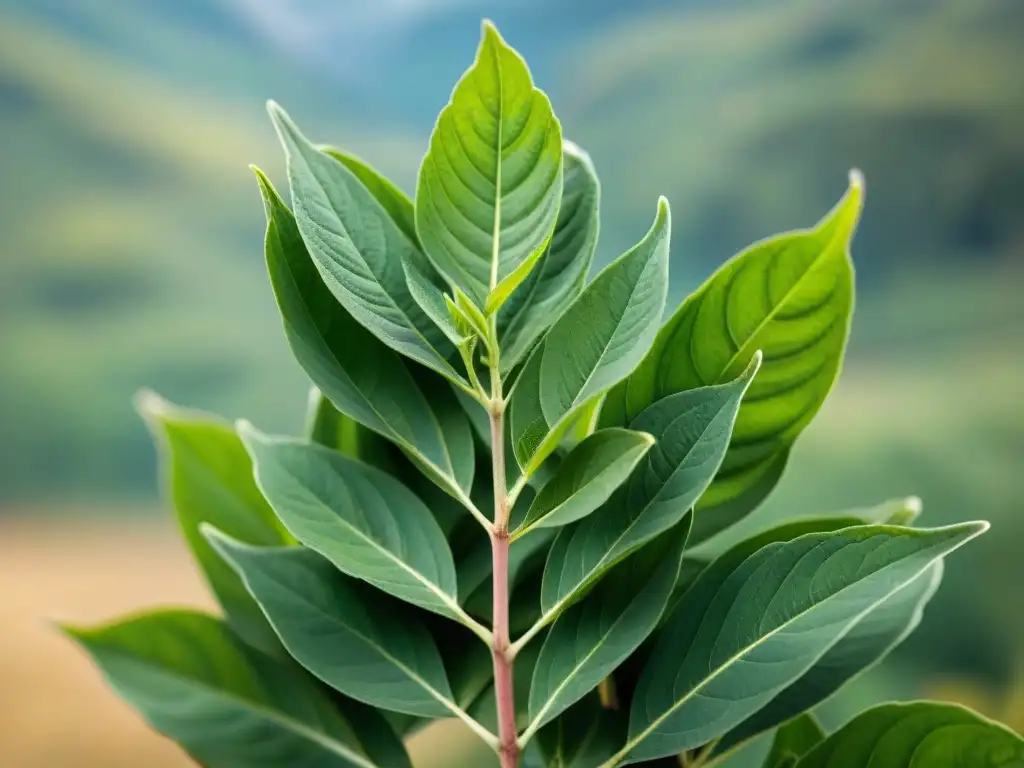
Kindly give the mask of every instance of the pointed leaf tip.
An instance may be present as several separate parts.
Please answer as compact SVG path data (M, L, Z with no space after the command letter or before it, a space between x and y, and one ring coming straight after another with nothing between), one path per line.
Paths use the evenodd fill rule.
M671 214L669 200L664 196L659 196L657 203L657 210L655 226L662 225L667 227L670 226L671 220Z
M848 175L850 187L859 191L865 187L865 178L862 172L856 168L851 168Z
M234 424L236 434L247 446L254 442L266 442L267 436L261 432L248 420L244 419L237 419Z
M142 388L136 392L132 399L133 406L137 413L145 420L157 419L158 420L165 418L170 412L170 405L167 401L154 391L148 388Z
M481 23L481 32L482 38L486 40L490 37L497 38L500 42L501 38L501 35L492 19L484 18Z

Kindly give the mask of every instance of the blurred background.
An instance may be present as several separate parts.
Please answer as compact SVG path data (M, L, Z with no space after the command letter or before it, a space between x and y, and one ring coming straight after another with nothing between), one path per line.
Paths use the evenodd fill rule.
M49 629L47 618L94 620L153 602L209 604L156 495L154 451L129 402L135 389L148 385L175 402L253 420L265 430L298 431L308 385L288 353L262 263L263 211L248 162L282 180L283 160L263 110L265 98L280 100L312 138L354 150L410 190L435 116L474 54L482 15L493 18L551 96L567 136L589 150L604 184L599 264L616 256L646 230L659 193L673 202L673 306L727 257L756 238L816 222L843 192L849 167L860 167L867 177L867 206L853 249L858 272L858 307L848 361L838 389L800 443L783 483L752 523L873 503L907 493L923 497L927 525L985 517L994 529L953 560L919 630L890 660L824 707L822 717L833 723L879 698L927 696L960 700L1024 729L1024 299L1024 6L1017 0L777 0L194 0L3 0L0 13L0 706L0 765L18 768L185 766L186 761L114 700L82 657ZM485 765L457 732L422 735L415 748L422 766Z

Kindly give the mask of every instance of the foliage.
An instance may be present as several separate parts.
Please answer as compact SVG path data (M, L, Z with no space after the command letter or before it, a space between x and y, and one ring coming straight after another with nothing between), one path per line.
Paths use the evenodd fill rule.
M914 627L940 580L944 557L987 529L983 521L918 529L916 500L773 526L701 561L691 548L751 514L780 479L791 447L818 412L841 367L854 301L849 247L862 207L863 180L854 172L847 193L815 227L762 241L734 257L662 324L667 295L671 219L668 201L658 200L653 225L634 247L585 282L597 237L598 178L584 152L562 140L560 124L520 58L486 22L478 55L437 122L413 202L358 158L312 144L277 104L269 109L288 158L290 208L258 170L267 216L266 259L288 342L315 386L306 436L280 437L178 410L149 394L138 403L166 447L167 483L183 532L225 614L223 619L187 611L157 611L93 629L69 628L119 693L204 766L406 766L401 737L439 718L458 717L498 754L502 764L600 768L678 758L688 766L717 763L761 733L777 731L768 766L863 765L855 750L873 748L873 766L976 765L1024 760L1024 739L963 709L928 703L878 706L827 736L806 713L884 655Z

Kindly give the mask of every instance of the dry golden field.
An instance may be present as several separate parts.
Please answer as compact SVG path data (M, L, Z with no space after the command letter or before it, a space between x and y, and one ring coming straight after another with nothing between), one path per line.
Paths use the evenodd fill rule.
M83 654L52 627L53 620L88 623L154 604L204 606L212 605L186 554L169 524L97 522L79 523L68 517L41 522L22 517L0 517L0 767L11 768L186 768L193 765L172 743L150 732L145 723L110 693ZM411 747L417 768L475 764L475 746L455 727L446 723L417 737Z

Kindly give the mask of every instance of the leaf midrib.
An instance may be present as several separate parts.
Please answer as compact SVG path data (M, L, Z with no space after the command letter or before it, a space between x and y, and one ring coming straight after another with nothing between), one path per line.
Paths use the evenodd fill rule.
M774 320L789 301L802 287L809 275L816 270L825 259L831 257L833 245L840 239L841 229L837 228L819 254L782 297L771 309L748 336L717 375L714 383L721 383L721 379L736 363L750 346L756 346L755 341L760 333ZM727 318L723 318L727 333L732 337ZM812 229L803 233L807 235L813 235L816 230Z
M346 226L332 206L328 206L341 227L345 236L353 246L353 250L389 303L405 322L406 326L424 346L428 350L433 353L444 367L454 373L454 371L441 354L422 333L418 326L413 322L404 309L397 304L389 292L385 289L377 273L367 261L361 248L357 247ZM311 178L325 198L330 199L326 188L312 168L300 148L296 155L288 151L289 161L296 158L306 170L307 178ZM316 152L338 165L344 173L352 176L356 183L362 185L354 174L339 161L314 147L310 147L311 151ZM329 231L325 226L316 221L310 215L309 222L322 230ZM370 192L366 192L381 211L386 213ZM293 205L298 207L294 192L293 184ZM399 229L399 234L407 240L404 234ZM297 145L298 140L293 139Z
M369 544L371 548L384 555L389 560L398 565L400 569L409 575L439 599L444 606L453 612L452 615L461 619L465 615L455 600L442 589L410 566L394 553L382 545L346 519L340 516L315 493L313 498L318 506L330 513L331 519L337 520L339 525L346 527L356 534L358 538ZM326 553L309 544L310 548L322 555L331 559ZM293 480L298 481L293 474L289 473Z
M492 239L492 247L489 291L494 291L498 284L499 271L502 193L501 186L503 160L502 155L504 116L503 82L500 51L493 44L490 48L493 57L497 81L498 99L498 113L496 136L495 202Z
M588 583L598 569L604 565L606 560L619 544L633 528L641 518L645 516L668 484L677 473L682 465L692 454L696 446L700 444L711 427L717 420L723 409L719 408L714 417L710 419L698 438L676 466L669 478L652 498L645 504L643 508L630 522L620 535L606 548L605 553L597 564L589 570L586 578L578 582L571 592L557 602L544 616L557 612L584 584ZM685 412L672 421L669 426L685 416Z
M379 638L371 638L351 625L345 623L309 600L304 594L293 590L288 590L295 601L305 605L334 625L343 629L356 637L401 671L411 680L419 685L457 717L464 718L468 716L454 701L446 697L412 669L388 652L380 642Z
M561 423L566 415L570 414L581 405L576 401L585 390L601 366L613 339L615 338L622 323L632 303L642 278L646 273L649 265L656 252L658 246L656 244L645 263L631 289L623 311L615 322L612 332L603 346L601 352L590 373L579 388L568 410L557 423ZM594 282L601 278L600 274ZM544 349L548 349L546 343ZM608 272L613 265L609 266Z
M300 290L290 260L285 256L282 260L287 275L306 312L317 335L337 367L350 383L353 389L358 392L367 409L377 416L381 424L385 425L390 433L387 437L401 444L417 456L440 476L450 480L452 488L461 488L454 476L454 471L444 434L436 415L428 405L431 421L436 428L436 432L442 451L448 460L451 471L450 475L426 456L412 443L397 431L378 409L372 400L366 396L345 370L329 342L322 332L319 325L313 318L314 316L310 306L306 301L304 292ZM275 224L275 232L282 254L286 253L280 233ZM394 353L389 348L388 353Z
M286 714L245 698L240 695L215 686L205 681L185 675L173 669L157 663L150 659L128 653L121 649L107 645L107 650L134 664L147 667L166 677L174 678L184 683L200 688L217 697L275 723L292 732L299 737L304 738L343 758L352 762L361 768L381 768L376 764L365 757L353 752L343 744Z
M880 569L873 571L861 578L851 582L844 587L811 606L806 610L792 617L734 654L678 700L639 734L627 742L617 755L619 759L623 758L659 727L664 721L726 671L730 669L738 662L783 630L861 583L900 561L894 561ZM851 626L889 597L922 573L943 555L940 554L921 567L912 577L886 592L862 611L851 618L846 626ZM617 763L611 760L606 766L612 766ZM719 594L720 586L715 595ZM818 658L825 653L826 649Z
M621 458L632 457L638 450L641 454L638 460L632 461L633 469L653 445L653 441L649 443L643 443L633 446L628 449L602 469L555 506L542 515L531 520L528 513L521 530L515 532L519 538L535 528L552 527L544 524L550 517L567 506L571 502L590 488L595 485L613 469ZM539 492L537 498L541 497Z

